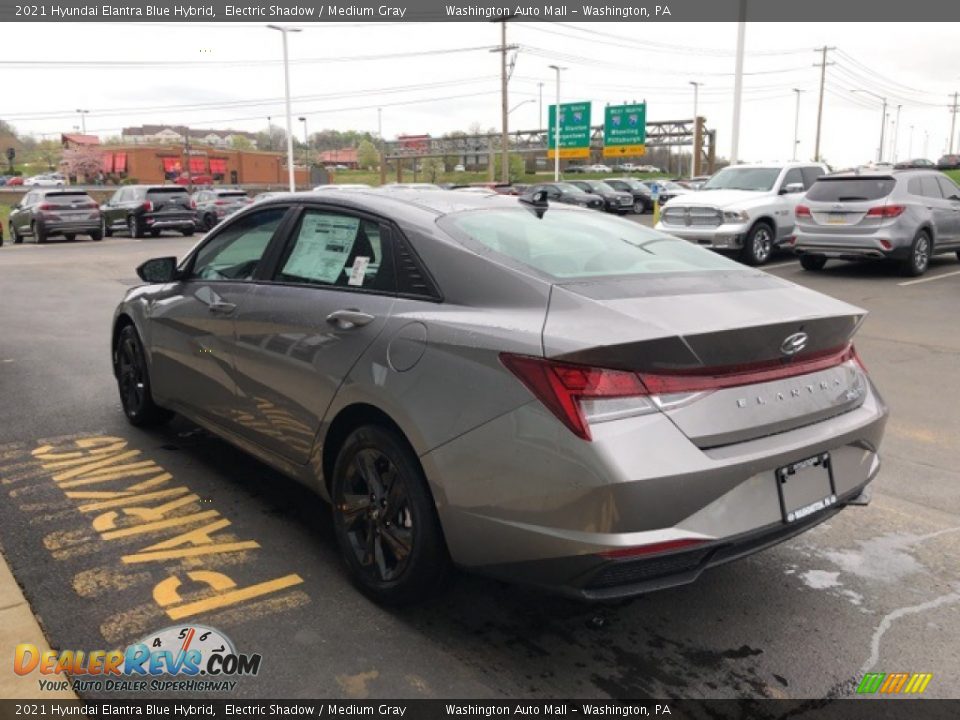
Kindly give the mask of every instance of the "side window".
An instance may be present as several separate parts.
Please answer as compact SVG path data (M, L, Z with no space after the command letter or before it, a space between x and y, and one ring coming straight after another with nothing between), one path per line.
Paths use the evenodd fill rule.
M108 202L110 204L118 204L120 201L123 191L124 190L117 190L111 197Z
M198 251L192 268L191 277L212 280L247 280L251 279L269 243L285 216L287 208L279 207L267 209L244 217L230 224L217 234Z
M926 197L942 199L943 198L936 178L932 176L922 176L920 180L922 195Z
M823 168L814 166L815 167L806 167L801 169L803 180L805 190L809 190L815 181L820 177L824 175L824 171Z
M548 199L556 199L561 197L561 193L560 190L553 186L548 186L546 189Z
M960 197L960 190L954 182L945 176L940 176L936 178L942 193L945 198L950 199L954 197Z
M27 193L22 202L22 206L26 207L30 206L34 204L36 200L36 193L31 192Z
M799 184L804 185L803 177L800 168L792 168L787 171L781 184L781 192L785 191L788 185L795 184Z
M275 281L301 283L329 286L350 287L393 292L392 264L385 259L385 243L381 237L380 225L372 221L328 211L308 209L304 211L290 247L281 261Z

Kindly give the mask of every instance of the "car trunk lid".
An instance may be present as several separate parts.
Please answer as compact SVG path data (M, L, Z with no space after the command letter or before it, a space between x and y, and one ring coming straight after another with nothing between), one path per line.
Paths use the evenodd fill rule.
M660 408L694 443L704 448L744 441L810 424L857 407L865 396L865 375L848 347L865 311L763 273L748 270L719 273L694 273L554 284L543 335L545 357L555 361L638 373Z

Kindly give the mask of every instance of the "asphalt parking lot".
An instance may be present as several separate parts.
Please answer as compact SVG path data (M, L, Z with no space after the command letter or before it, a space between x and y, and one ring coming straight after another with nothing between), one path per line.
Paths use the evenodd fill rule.
M960 443L960 321L960 265L954 255L936 257L925 277L908 281L888 266L832 263L820 274L807 273L789 256L775 259L768 271L870 310L856 345L892 411L871 506L850 508L811 532L741 562L708 571L694 584L610 605L586 605L475 577L457 576L445 593L420 607L382 610L354 591L339 565L326 506L298 486L179 418L159 432L132 429L122 416L108 357L112 311L126 287L138 282L133 268L148 257L183 254L194 240L166 235L156 239L4 246L0 252L0 544L54 648L110 649L177 622L199 622L224 630L241 651L263 654L262 673L239 682L233 697L761 697L823 698L852 695L863 672L933 672L926 696L960 696ZM114 529L104 489L119 476L148 481L168 472L191 498L171 513L179 533L201 527L230 551L188 554L168 541L173 524L137 535ZM111 446L129 453L122 469L95 470L96 455Z

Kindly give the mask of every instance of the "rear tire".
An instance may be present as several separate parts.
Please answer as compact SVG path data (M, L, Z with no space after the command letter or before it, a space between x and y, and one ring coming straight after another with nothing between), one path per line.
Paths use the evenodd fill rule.
M70 242L71 242L75 241L76 237L76 235L71 233L72 234L64 234L65 239Z
M341 555L356 586L374 601L387 604L404 604L425 597L438 585L449 569L449 560L434 502L418 459L401 435L390 429L376 425L365 425L351 432L337 455L331 486L334 528Z
M195 232L193 228L186 228L181 230L182 235L186 237L191 237L193 236Z
M46 242L47 238L47 233L33 222L32 226L33 235L37 244L42 244Z
M92 241L98 242L102 240L102 236L101 231L90 231L89 235Z
M141 340L134 326L130 323L120 331L114 350L114 360L119 391L124 413L131 424L138 427L155 426L169 421L174 413L155 404L152 396L148 370Z
M100 233L102 237L111 237L113 231L108 225L105 217L101 217L101 228Z
M216 225L216 220L214 216L209 214L204 216L203 223L203 227L205 231L209 231L213 229Z
M901 268L902 272L905 276L916 277L923 275L929 267L929 263L933 248L931 238L928 231L922 229L915 237L910 247L909 255L903 262Z
M139 239L144 237L144 232L141 224L139 220L136 216L130 216L127 222L128 230L130 237Z
M768 261L773 251L774 230L770 224L764 221L760 221L753 226L746 236L741 254L742 261L751 266L759 266Z
M155 238L160 236L161 232L160 230L151 230L150 233L151 237Z
M823 269L827 261L827 257L820 255L813 255L805 254L800 257L800 263L804 270L813 271L818 271Z

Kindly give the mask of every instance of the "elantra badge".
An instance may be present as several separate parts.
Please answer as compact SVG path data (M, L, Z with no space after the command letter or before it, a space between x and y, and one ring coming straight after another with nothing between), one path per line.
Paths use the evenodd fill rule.
M803 332L798 332L785 338L780 347L781 352L787 356L792 356L802 351L806 346L808 339L808 335Z

